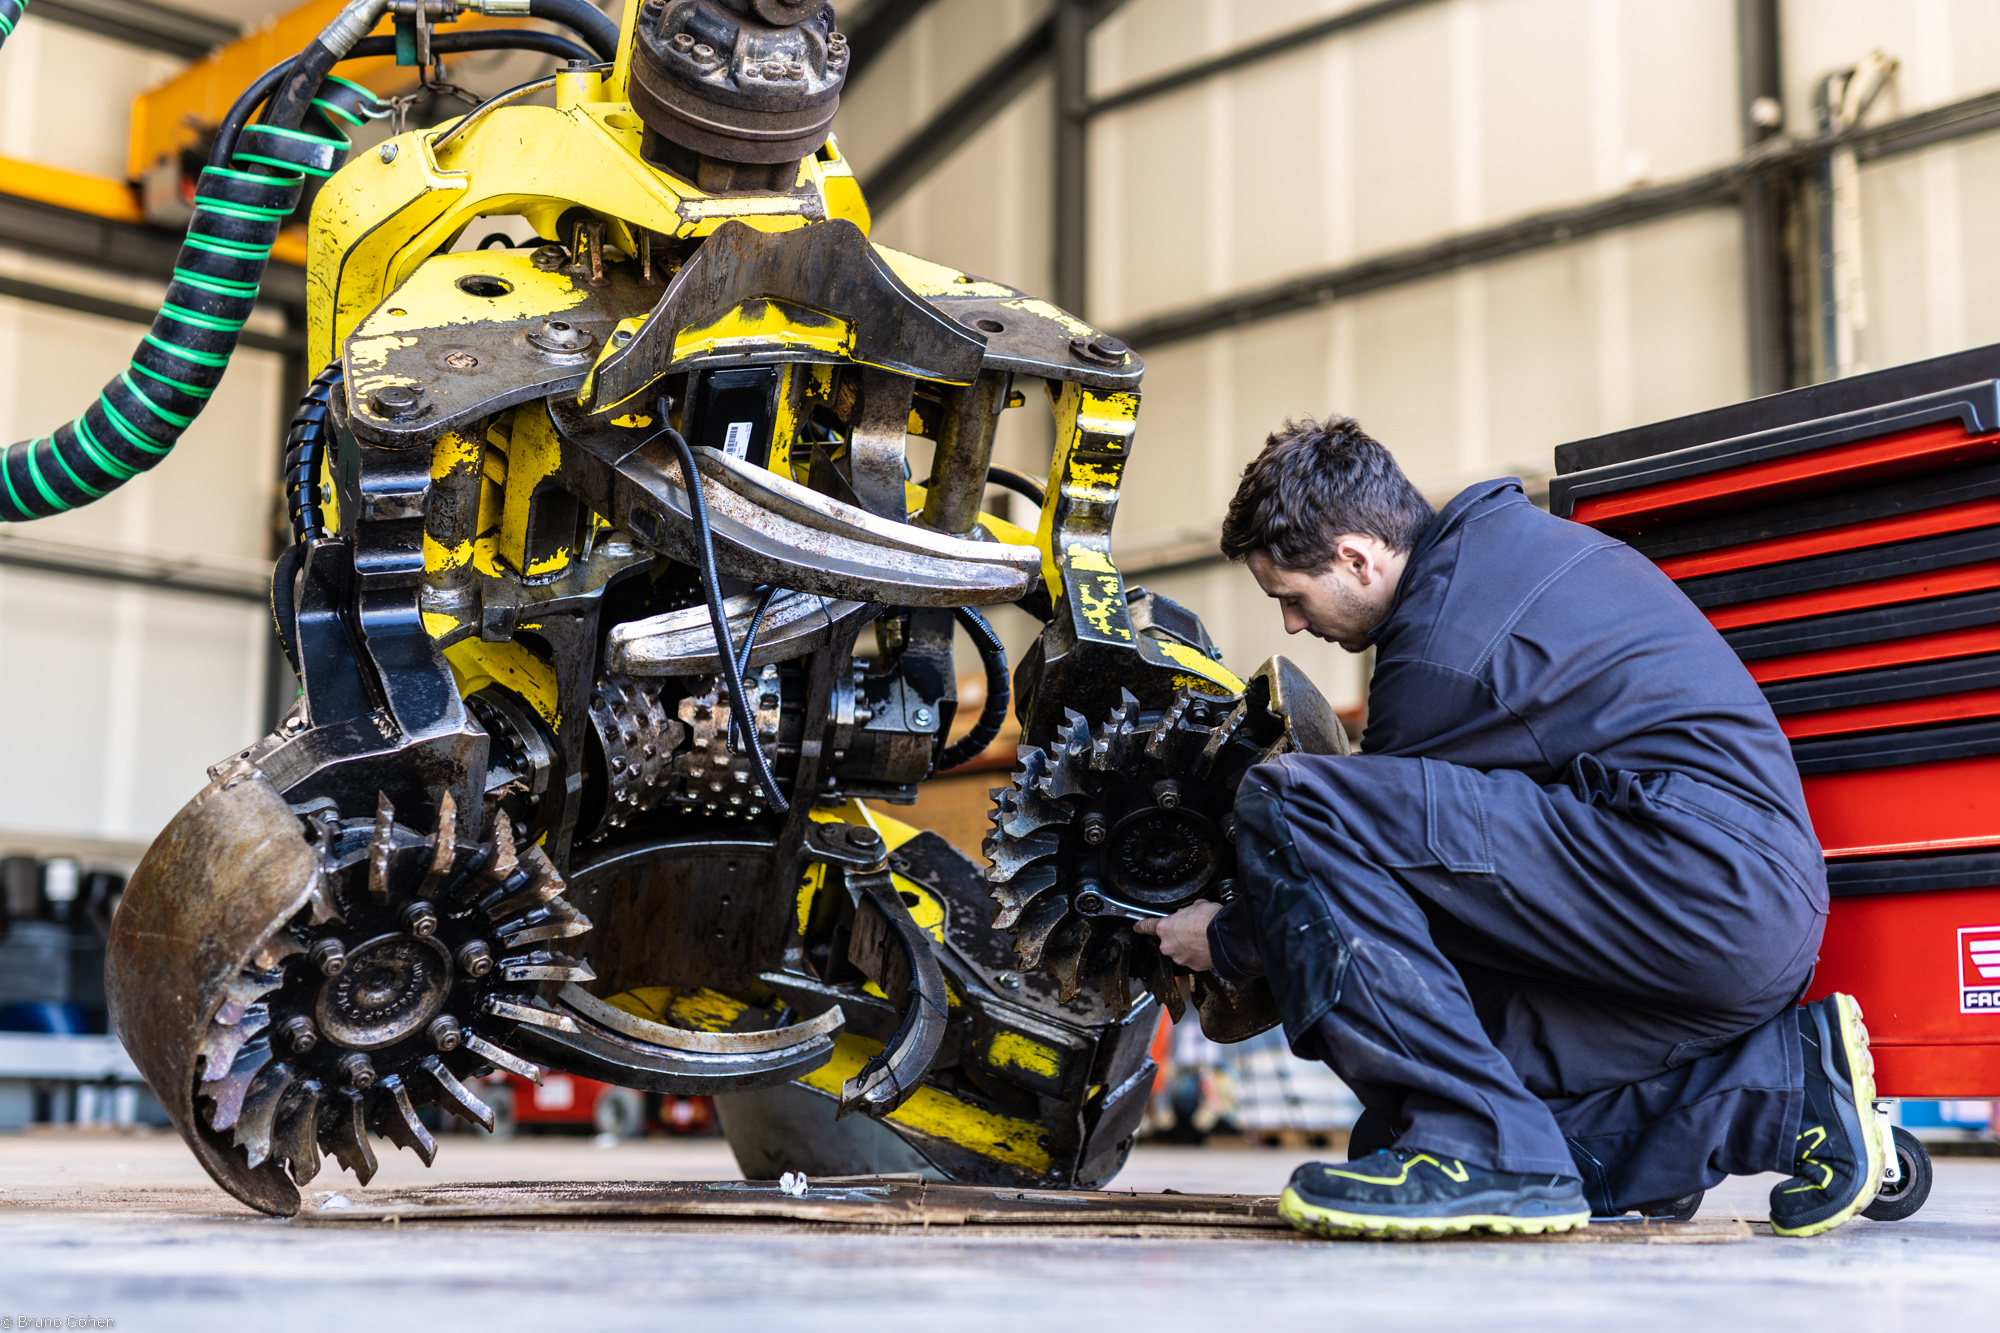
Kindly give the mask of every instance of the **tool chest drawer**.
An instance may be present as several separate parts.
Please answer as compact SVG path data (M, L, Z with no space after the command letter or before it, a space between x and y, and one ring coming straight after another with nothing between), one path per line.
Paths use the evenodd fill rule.
M1857 995L1865 1009L1884 1097L2000 1096L2000 345L1770 397L1559 448L1550 509L1627 541L1671 577L1744 662L1790 740L1834 897L1811 998L1839 989Z

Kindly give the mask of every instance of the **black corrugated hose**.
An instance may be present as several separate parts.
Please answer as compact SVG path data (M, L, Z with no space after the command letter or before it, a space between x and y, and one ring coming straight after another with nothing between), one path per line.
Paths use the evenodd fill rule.
M767 804L776 814L786 814L790 808L777 783L756 728L754 711L750 708L724 608L713 548L713 537L703 487L692 450L680 433L665 424L669 418L670 401L661 397L654 406L662 428L647 440L664 438L676 452L697 535L701 579L732 711L732 728L740 725L747 740L747 749L767 798Z
M1000 639L982 613L970 606L955 609L955 619L972 639L980 654L987 676L986 699L980 716L968 734L948 748L939 759L936 771L941 773L962 765L981 753L998 737L1011 701L1011 689L1006 651Z
M217 388L254 304L272 244L296 205L307 176L330 177L352 145L336 122L358 125L376 103L369 90L328 76L331 69L385 13L388 0L352 0L293 63L273 95L264 121L241 128L226 167L206 167L197 182L194 213L160 312L125 370L109 382L83 414L42 439L17 443L0 452L0 520L19 522L63 512L92 502L165 458Z

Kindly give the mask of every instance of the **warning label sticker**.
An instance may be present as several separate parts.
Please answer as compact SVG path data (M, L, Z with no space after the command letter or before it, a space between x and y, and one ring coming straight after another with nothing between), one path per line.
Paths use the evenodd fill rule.
M1961 978L1961 1013L2000 1014L2000 926L1960 928L1958 932Z

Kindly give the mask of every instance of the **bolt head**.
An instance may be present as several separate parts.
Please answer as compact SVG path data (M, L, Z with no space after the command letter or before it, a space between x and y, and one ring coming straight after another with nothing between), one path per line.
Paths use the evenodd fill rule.
M326 938L316 942L308 951L308 960L324 975L330 977L338 975L346 966L344 947L338 939Z
M357 1089L367 1089L376 1082L376 1072L369 1058L360 1052L350 1052L340 1058L336 1066L344 1081Z
M436 932L439 923L436 911L430 903L423 901L417 901L409 904L403 909L402 916L405 926L414 937L427 938Z
M398 421L409 418L418 412L422 404L423 388L418 385L390 385L377 390L371 399L375 414Z
M1104 906L1104 901L1100 895L1093 891L1085 891L1077 894L1074 900L1074 905L1078 911L1087 914L1097 914Z
M303 1015L296 1015L283 1023L278 1030L288 1046L296 1053L305 1054L315 1047L318 1039L316 1031L310 1019Z
M1178 783L1172 779L1163 779L1156 783L1153 790L1155 802L1160 808L1168 810L1176 809L1181 803L1181 791Z
M493 966L493 958L490 948L484 941L472 940L463 945L456 951L454 958L459 968L468 976L476 979L489 975Z
M437 1016L428 1026L427 1033L432 1045L440 1051L449 1052L458 1048L462 1041L463 1035L461 1025L449 1014Z
M385 164L392 162L398 154L398 146L394 141L382 143L378 150L379 160Z
M928 707L919 707L912 712L911 718L915 726L926 729L932 726L934 721L934 715Z
M875 830L862 826L855 825L848 828L845 835L848 844L859 851L871 851L879 849L882 845L882 839Z
M1004 990L1015 991L1020 989L1023 980L1018 972L1006 971L996 975L996 983Z

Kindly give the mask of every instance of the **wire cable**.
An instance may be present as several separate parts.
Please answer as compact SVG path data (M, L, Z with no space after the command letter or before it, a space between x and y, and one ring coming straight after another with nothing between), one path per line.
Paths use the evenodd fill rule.
M965 629L979 651L987 676L986 699L980 716L968 734L948 748L938 760L936 771L942 773L968 762L986 749L1000 734L1011 700L1011 686L1004 644L982 613L971 607L955 608L955 621Z
M714 553L712 532L702 483L692 449L678 431L664 424L668 419L670 401L663 397L654 406L663 428L647 440L664 438L675 449L682 471L682 480L696 528L701 578L733 716L731 727L742 723L748 750L771 809L782 816L791 808L781 792L755 728L754 715L749 708L721 594Z

